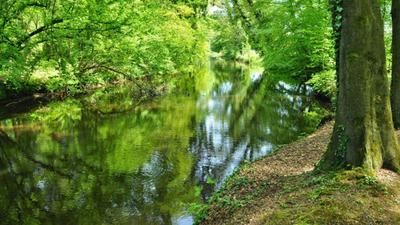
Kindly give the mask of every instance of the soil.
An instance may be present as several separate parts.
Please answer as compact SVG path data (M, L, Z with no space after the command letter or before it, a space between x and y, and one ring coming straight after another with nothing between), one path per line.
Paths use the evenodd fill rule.
M333 122L323 126L311 135L292 144L283 147L274 153L259 160L243 166L232 175L210 201L207 210L198 214L198 219L202 220L201 224L400 224L400 177L396 173L383 169L374 177L368 176L360 169L345 170L323 173L315 173L314 168L321 158L328 145L332 131Z

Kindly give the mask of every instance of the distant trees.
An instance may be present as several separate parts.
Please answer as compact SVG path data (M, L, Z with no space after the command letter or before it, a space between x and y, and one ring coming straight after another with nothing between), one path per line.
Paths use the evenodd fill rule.
M232 7L229 6L224 8L217 12L214 12L211 16L213 31L211 46L212 51L220 54L223 58L236 60L240 58L244 53L245 49L248 44L248 36L245 31L242 21L236 19L234 11ZM226 0L222 2L225 4L229 4L229 1Z
M252 0L236 0L234 1L222 0L217 1L227 10L233 25L239 21L240 26L246 33L247 39L249 43L263 58L263 64L268 74L285 78L295 79L312 85L316 91L329 98L333 99L336 94L334 41L332 40L331 13L331 8L328 0L317 0L299 1L287 0L283 1L267 0L254 1Z
M334 57L333 45L330 36L331 31L330 24L330 16L329 5L327 1L295 1L291 0L285 1L273 1L269 0L261 1L235 0L231 4L234 9L236 19L242 21L247 30L250 37L250 42L263 57L266 70L272 73L305 81L311 78L314 74L333 69L334 65L333 57Z

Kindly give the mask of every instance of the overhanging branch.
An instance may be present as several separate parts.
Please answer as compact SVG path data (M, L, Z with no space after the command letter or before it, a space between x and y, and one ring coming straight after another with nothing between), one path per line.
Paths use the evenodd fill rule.
M42 32L47 30L47 29L53 25L58 24L64 22L64 20L62 19L55 19L49 24L41 27L34 31L29 34L24 38L17 43L17 46L20 48L22 44L29 40L32 37Z
M125 73L109 67L101 65L99 65L97 66L91 67L91 69L97 68L101 68L115 73L120 74L126 77L129 77L128 74ZM150 96L155 97L157 94L153 91L145 88L135 81L133 80L131 80L132 82L142 90L149 94Z

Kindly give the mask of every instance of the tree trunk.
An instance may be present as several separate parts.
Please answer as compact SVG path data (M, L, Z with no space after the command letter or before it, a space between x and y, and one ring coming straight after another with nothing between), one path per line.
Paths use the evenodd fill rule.
M392 5L393 30L392 50L393 52L392 74L391 95L391 101L393 117L394 124L396 128L400 128L400 0L393 0Z
M343 0L343 17L341 33L339 56L339 71L338 82L339 86L338 103L335 127L331 142L325 155L320 164L324 169L340 166L344 167L348 165L359 166L364 168L371 173L383 167L400 172L399 159L400 152L393 126L390 99L389 87L387 75L384 42L383 23L380 12L380 0Z

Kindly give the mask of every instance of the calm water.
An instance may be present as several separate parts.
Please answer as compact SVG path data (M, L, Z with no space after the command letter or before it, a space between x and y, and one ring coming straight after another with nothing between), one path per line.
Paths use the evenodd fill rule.
M182 87L178 94L172 94L147 102L137 103L133 96L131 87L125 86L102 89L86 97L53 102L33 108L28 112L10 115L8 119L0 120L0 223L9 224L192 224L192 217L186 213L185 205L206 200L228 175L245 160L255 159L314 130L316 126L318 115L315 111L319 106L312 97L310 88L304 85L290 85L284 82L262 77L260 70L243 67L230 63L211 63L195 75L181 78L167 85ZM207 179L216 180L216 184L207 184ZM200 195L195 195L199 187L203 189Z

